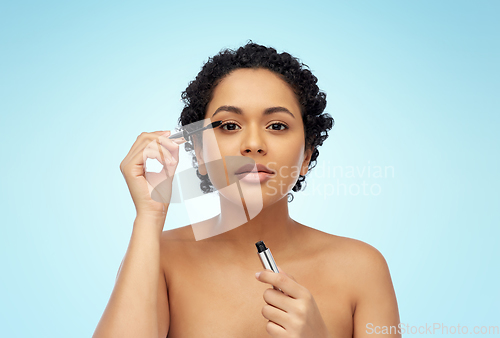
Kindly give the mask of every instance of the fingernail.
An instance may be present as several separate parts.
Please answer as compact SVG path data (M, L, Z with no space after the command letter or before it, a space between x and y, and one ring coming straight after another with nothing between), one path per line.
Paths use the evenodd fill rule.
M257 272L255 275L256 278L258 279L261 273L262 272Z

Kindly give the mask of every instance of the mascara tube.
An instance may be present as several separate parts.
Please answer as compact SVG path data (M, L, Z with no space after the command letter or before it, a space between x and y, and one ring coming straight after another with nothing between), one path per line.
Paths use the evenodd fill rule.
M258 254L264 268L265 269L267 269L271 270L276 273L280 273L277 266L271 253L270 249L266 247L263 241L260 241L256 243L255 244L257 248ZM274 289L283 292L280 288L275 288L277 287L273 286Z

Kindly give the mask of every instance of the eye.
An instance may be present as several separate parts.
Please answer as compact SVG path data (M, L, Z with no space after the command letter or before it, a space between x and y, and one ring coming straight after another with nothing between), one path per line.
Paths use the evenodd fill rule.
M230 121L222 124L219 128L221 128L228 131L236 130L236 126L238 128L240 127L235 123Z
M272 130L280 131L283 130L288 129L288 127L287 125L283 123L275 122L276 123L272 123L269 127L271 127Z

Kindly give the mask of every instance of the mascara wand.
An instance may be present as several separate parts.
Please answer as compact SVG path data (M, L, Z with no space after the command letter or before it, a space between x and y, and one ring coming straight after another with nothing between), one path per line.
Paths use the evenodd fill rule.
M168 138L170 139L174 139L184 137L185 140L188 140L189 136L203 131L209 129L218 127L222 124L222 120L220 120L211 123L204 127L193 131L188 132L185 128L181 128L181 130L173 134Z

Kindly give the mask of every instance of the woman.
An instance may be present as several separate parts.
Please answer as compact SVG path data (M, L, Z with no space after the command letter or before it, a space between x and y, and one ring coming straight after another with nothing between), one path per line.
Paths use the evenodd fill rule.
M205 119L223 122L213 132L222 158L229 156L247 158L255 162L261 173L246 173L255 177L262 194L262 210L247 222L229 231L197 241L190 226L162 232L169 204L153 201L144 174L145 158L164 159L166 173L171 178L178 162L179 142L168 138L171 132L141 133L120 166L132 196L137 213L129 246L118 275L111 297L93 337L331 337L364 337L379 333L399 337L395 330L399 322L397 303L388 268L383 256L374 248L362 242L321 232L291 219L288 212L288 192L301 190L307 172L314 167L322 144L333 124L333 119L323 112L326 105L326 95L317 89L317 80L305 66L287 53L277 53L275 49L250 42L236 51L225 50L209 60L183 94L185 106L179 121L184 125ZM193 139L198 173L203 191L213 191L214 171L210 169L210 154L199 137ZM256 253L255 243L261 240L271 249L281 273L263 270ZM221 193L221 216L207 220L203 226L217 228L230 211L231 198ZM160 148L151 147L155 140Z

